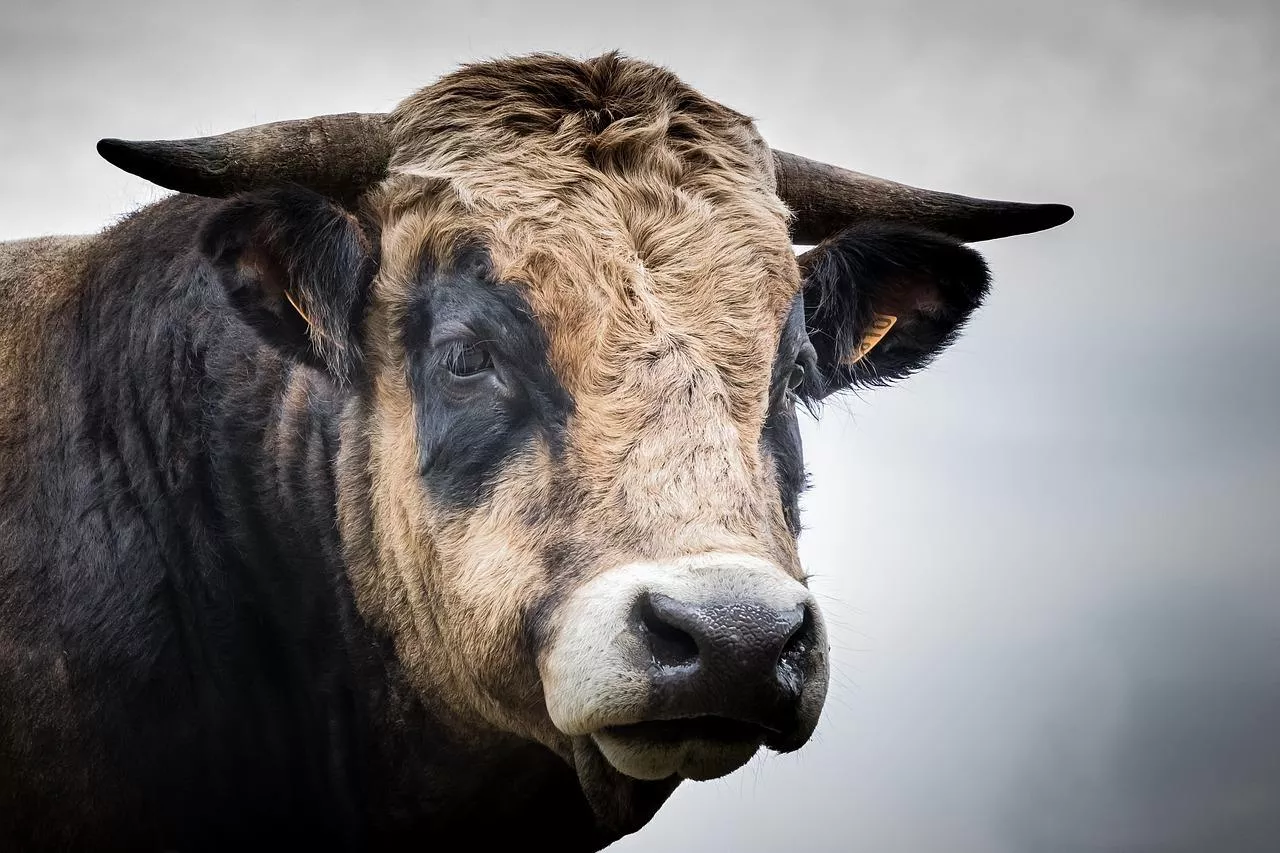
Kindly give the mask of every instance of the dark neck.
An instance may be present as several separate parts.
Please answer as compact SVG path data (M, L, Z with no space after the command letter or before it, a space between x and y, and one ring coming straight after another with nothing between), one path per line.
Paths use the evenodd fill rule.
M81 443L94 446L107 483L135 498L128 507L148 533L141 546L152 575L182 576L189 597L209 596L185 616L201 619L208 603L234 599L237 626L280 635L274 638L293 646L300 632L331 629L346 586L335 509L334 467L343 394L320 374L281 358L240 321L194 249L194 233L204 211L217 202L178 197L148 208L107 235L109 251L90 282L78 326L88 331L78 336L72 381L80 380ZM184 625L204 637L216 626Z
M193 249L194 226L216 202L179 197L151 207L106 236L109 248L82 307L80 323L91 331L77 340L81 442L95 447L86 464L131 498L111 523L134 536L124 579L146 604L157 664L117 702L121 717L133 716L143 747L117 758L139 783L200 773L186 784L138 793L147 808L171 815L177 826L207 824L220 809L244 815L243 827L260 821L287 827L287 841L298 844L298 824L329 846L342 837L354 844L372 837L439 838L440 832L528 839L542 831L562 849L594 849L602 844L571 767L542 747L498 737L478 742L454 736L407 686L388 640L375 634L358 614L347 578L336 514L336 469L341 423L351 399L320 373L281 358L238 319Z

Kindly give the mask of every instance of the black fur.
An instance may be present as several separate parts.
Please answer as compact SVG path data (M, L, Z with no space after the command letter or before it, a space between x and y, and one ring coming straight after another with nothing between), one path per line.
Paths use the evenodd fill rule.
M451 507L472 507L490 497L494 475L512 455L530 447L536 437L546 442L555 457L562 451L566 423L572 411L572 401L549 365L545 335L526 300L514 285L493 281L486 255L481 249L462 250L445 268L425 264L403 334L418 421L419 469L429 490ZM492 370L457 379L449 371L450 357L462 346L478 347L492 355Z
M180 195L150 206L107 233L74 302L46 323L43 366L30 390L22 443L0 446L5 474L0 508L0 850L170 850L496 848L541 839L567 850L596 850L612 839L598 828L572 767L541 746L496 736L480 740L460 739L409 686L391 647L357 614L340 550L335 515L335 465L339 426L361 403L351 383L359 337L351 322L362 295L353 291L365 267L334 218L293 191L223 202ZM345 355L280 341L246 288L262 284L225 278L250 225L258 246L266 246L326 330L349 341Z
M851 226L822 243L799 258L804 276L804 300L810 339L816 351L820 374L802 390L805 397L816 400L849 387L886 384L921 369L954 340L962 326L987 293L990 278L985 263L975 251L943 235L907 226L874 223ZM895 315L898 319L884 339L862 359L852 366L841 363L861 340L876 313Z
M803 459L803 450L795 404L802 401L805 387L816 381L818 374L815 351L806 334L804 298L798 296L792 306L782 332L773 370L769 408L762 434L763 448L772 460L787 523L793 535L798 536L801 531L799 497L809 486Z

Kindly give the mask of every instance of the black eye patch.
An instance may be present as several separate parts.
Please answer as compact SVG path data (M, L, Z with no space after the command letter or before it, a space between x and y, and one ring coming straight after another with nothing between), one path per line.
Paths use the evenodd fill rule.
M781 335L773 371L769 408L762 432L762 449L771 457L787 523L793 535L800 533L799 496L808 486L795 402L809 398L820 378L816 365L816 355L806 333L803 298L798 296L792 306Z
M471 249L448 266L425 265L407 315L402 337L413 396L419 453L418 470L427 488L443 503L456 508L475 506L491 497L496 476L505 462L542 439L556 456L561 452L565 427L573 402L549 366L546 335L517 285L494 280L482 253Z

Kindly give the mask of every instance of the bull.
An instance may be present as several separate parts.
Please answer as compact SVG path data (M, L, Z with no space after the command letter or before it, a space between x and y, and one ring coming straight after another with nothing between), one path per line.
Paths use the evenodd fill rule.
M492 845L545 838L562 850L596 850L645 825L681 781L723 777L763 749L794 751L813 733L826 695L828 642L797 556L798 497L806 484L796 410L850 388L892 382L924 366L952 340L988 290L988 268L967 243L1046 229L1069 219L1070 207L981 200L917 189L769 149L749 120L652 65L611 53L586 61L540 54L465 66L403 101L390 115L331 115L183 141L98 143L108 162L176 192L96 235L11 242L0 247L0 849L17 850L395 849L443 843Z

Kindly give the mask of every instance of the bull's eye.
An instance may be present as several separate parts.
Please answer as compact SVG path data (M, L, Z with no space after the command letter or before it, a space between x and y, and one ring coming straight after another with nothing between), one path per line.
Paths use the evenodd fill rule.
M470 377L491 370L493 366L492 356L487 347L477 343L466 343L454 347L449 350L444 360L444 365L451 374L458 377Z

